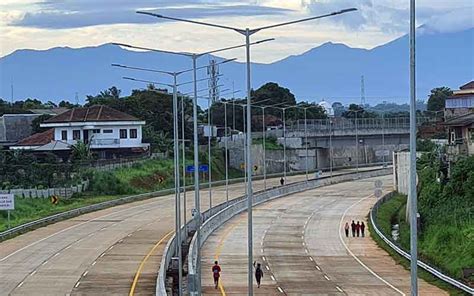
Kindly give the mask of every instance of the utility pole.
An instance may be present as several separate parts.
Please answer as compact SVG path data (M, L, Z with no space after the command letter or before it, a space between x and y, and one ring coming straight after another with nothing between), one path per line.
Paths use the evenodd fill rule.
M361 78L361 104L360 102L361 107L364 107L366 103L365 96L365 86L364 75L362 75Z

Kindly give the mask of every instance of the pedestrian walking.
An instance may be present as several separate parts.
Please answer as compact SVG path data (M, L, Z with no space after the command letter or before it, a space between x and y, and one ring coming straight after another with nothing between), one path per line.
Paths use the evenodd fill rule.
M280 182L281 186L283 186L285 181L283 177L281 177Z
M356 228L356 224L355 224L354 220L352 220L351 227L352 233L352 237L355 237Z
M215 263L213 267L212 268L213 277L215 286L215 290L216 289L218 288L219 280L220 276L221 268L218 264L218 261L213 262Z
M349 229L350 227L348 222L346 222L344 228L346 237L349 237Z
M357 221L356 226L356 233L357 237L359 237L360 233L361 226L359 222L360 221Z
M361 234L363 238L365 235L365 225L363 221L362 222L360 228L361 230Z
M257 282L257 286L259 289L261 282L262 277L263 279L263 271L261 267L261 264L259 263L258 262L255 270L255 277ZM255 267L255 263L254 261L254 265Z

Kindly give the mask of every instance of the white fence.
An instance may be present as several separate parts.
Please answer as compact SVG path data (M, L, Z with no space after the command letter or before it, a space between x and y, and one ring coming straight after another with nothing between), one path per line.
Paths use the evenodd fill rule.
M57 188L35 189L20 189L0 190L0 193L10 193L16 196L26 198L48 198L54 195L60 197L67 199L71 197L75 193L79 193L87 190L89 186L89 182L90 181L86 180L74 186Z

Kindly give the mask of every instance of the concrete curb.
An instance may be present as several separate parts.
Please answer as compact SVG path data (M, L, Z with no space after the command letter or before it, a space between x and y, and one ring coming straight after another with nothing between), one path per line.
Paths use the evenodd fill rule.
M282 187L277 187L264 191L254 192L254 206L278 198L299 192L327 185L364 178L373 177L390 174L393 170L390 168L385 168L359 172L352 172L331 177L324 177L317 179L292 183ZM239 213L244 212L247 208L246 196L242 196L227 204L223 203L210 210L215 213L213 216L209 210L203 213L204 222L201 227L201 247L209 236L224 223ZM174 236L168 243L166 247L163 255L157 280L156 295L167 295L165 283L166 273L174 253L171 251L175 249L176 240ZM194 235L190 245L188 257L188 289L191 295L195 295L199 289L199 281L197 280L196 273L198 264L196 256L197 248L197 236Z
M411 258L410 254L404 250L390 239L385 236L376 225L375 220L379 207L385 202L391 199L395 194L395 192L391 192L380 198L374 205L370 212L370 221L371 225L375 232L389 247L408 260L412 259ZM471 294L474 295L474 288L470 287L463 283L444 274L435 268L419 260L418 260L417 264L426 271L434 276L458 289Z

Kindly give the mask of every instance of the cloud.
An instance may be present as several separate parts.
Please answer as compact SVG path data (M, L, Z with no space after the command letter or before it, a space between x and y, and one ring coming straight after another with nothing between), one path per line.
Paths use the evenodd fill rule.
M451 32L455 32L465 30L474 27L474 11L471 7L471 9L459 9L448 12L443 14L437 15L430 17L423 27L423 31L427 33L432 32L447 33Z
M171 16L179 16L185 18L202 18L228 16L250 16L277 15L286 14L292 10L286 9L248 4L244 5L226 1L167 1L139 0L135 1L121 0L90 0L74 1L70 0L60 1L50 1L38 3L40 7L39 11L25 13L22 17L10 22L9 26L42 28L51 29L62 29L75 28L99 25L124 24L140 24L155 23L157 20L151 17L136 14L135 11L140 10L145 10L159 13Z

